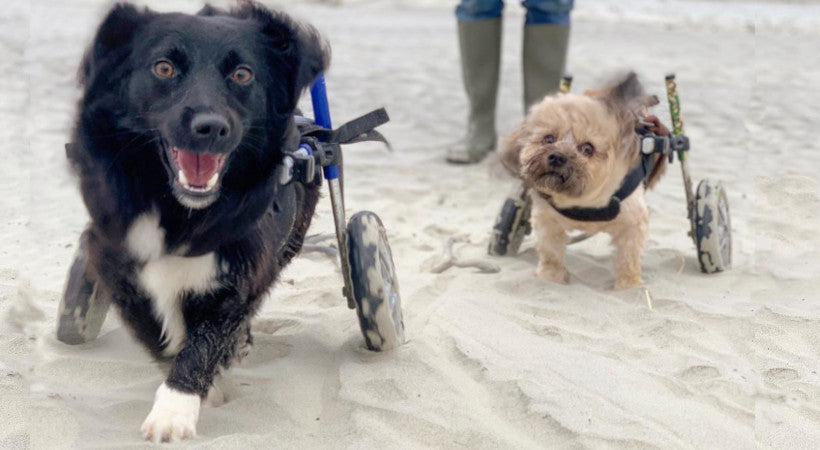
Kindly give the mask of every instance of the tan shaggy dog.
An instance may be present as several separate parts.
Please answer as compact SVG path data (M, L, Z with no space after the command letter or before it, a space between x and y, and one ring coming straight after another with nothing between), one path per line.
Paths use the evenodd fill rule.
M564 284L569 282L569 273L564 265L565 250L569 237L567 231L576 230L589 234L604 232L611 235L615 249L616 288L623 289L642 284L641 266L648 226L648 212L644 198L643 182L619 204L620 210L612 220L584 221L571 219L558 211L573 208L604 208L610 204L630 170L640 164L639 136L636 132L640 119L653 125L646 128L660 135L667 135L668 131L655 116L646 115L647 108L658 103L657 97L646 95L634 72L609 88L580 95L564 94L549 96L532 107L529 114L512 134L506 138L501 162L529 187L533 202L533 222L538 242L539 263L535 274L551 281ZM649 179L649 188L659 179L665 168L665 160L661 157Z

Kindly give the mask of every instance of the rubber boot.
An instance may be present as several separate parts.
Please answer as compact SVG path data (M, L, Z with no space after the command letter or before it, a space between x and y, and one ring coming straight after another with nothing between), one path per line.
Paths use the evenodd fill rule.
M569 34L569 25L538 24L525 26L524 31L523 55L524 99L525 115L533 104L537 103L547 95L556 92L559 87L560 80L564 73Z
M469 104L467 135L462 141L447 149L447 162L461 164L477 163L496 148L497 137L495 123L495 111L499 80L502 22L500 18L474 21L460 21L458 25L463 81Z

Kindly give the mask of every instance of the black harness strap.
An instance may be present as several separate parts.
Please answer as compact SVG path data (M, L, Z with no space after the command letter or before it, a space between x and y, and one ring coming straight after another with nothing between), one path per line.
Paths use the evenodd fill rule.
M333 130L322 127L316 124L311 120L302 117L298 118L297 123L300 133L304 137L314 137L327 144L350 144L367 141L375 141L384 143L390 148L388 141L375 128L388 122L389 118L385 109L380 108L350 121Z
M282 170L279 180L280 184L285 185L294 180L304 183L321 182L320 167L337 166L342 170L342 158L341 145L370 141L382 142L391 150L390 144L375 128L389 121L389 116L384 108L380 108L343 124L335 130L322 127L309 118L297 113L294 119L300 134L300 148L286 153L282 165ZM300 150L302 144L307 144L311 150L311 154Z
M559 208L554 205L549 197L542 195L554 209L566 217L578 221L597 222L610 221L616 218L620 211L620 203L635 191L644 180L646 176L643 160L627 174L620 187L615 193L607 206L600 208L581 208L577 207L569 208Z
M375 128L390 121L385 108L380 108L348 122L333 131L333 136L330 142L337 142L341 144L350 144L367 141L375 141L382 142L390 148L389 143Z
M665 135L659 136L643 127L635 130L641 138L639 150L641 157L636 166L631 169L624 179L619 189L614 193L607 206L600 208L559 208L554 205L550 197L539 192L540 196L546 200L554 209L566 217L578 221L598 222L614 220L620 212L620 203L634 192L641 183L646 183L660 159L667 156L671 159L674 151L685 151L689 149L688 137L681 135L670 137Z

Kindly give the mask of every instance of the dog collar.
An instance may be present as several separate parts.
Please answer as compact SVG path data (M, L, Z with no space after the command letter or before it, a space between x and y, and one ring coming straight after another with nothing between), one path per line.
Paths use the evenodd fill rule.
M625 177L619 189L613 194L608 205L601 208L558 208L552 201L551 197L539 192L537 193L557 211L566 217L576 221L595 222L611 221L619 215L621 202L634 192L641 183L646 183L649 176L654 170L657 163L656 153L662 158L668 155L671 163L672 151L684 151L689 149L688 137L682 135L671 138L666 135L656 135L643 127L635 130L639 137L639 152L641 156L638 162Z
M539 195L549 203L557 212L570 219L578 221L591 222L597 222L610 221L616 218L620 211L620 206L621 202L634 192L645 179L646 173L643 161L640 161L625 177L620 187L613 195L608 205L600 208L582 208L578 207L568 208L558 208L552 201L551 197L537 191Z

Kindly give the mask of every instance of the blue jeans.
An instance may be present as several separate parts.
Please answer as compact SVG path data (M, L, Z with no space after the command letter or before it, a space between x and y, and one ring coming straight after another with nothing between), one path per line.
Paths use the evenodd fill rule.
M574 0L521 0L522 5L527 9L526 24L546 24L569 25L570 21L570 12L573 7ZM487 19L500 18L504 5L504 0L461 0L456 9L456 15L459 21L473 21Z

